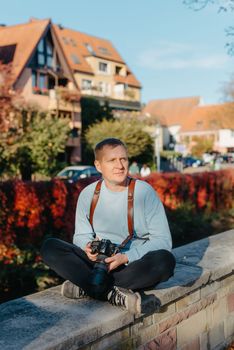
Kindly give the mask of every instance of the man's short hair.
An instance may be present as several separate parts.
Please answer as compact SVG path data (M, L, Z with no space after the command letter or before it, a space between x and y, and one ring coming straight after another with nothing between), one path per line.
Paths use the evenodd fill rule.
M98 159L100 155L100 153L106 145L107 146L111 146L109 147L114 148L118 146L123 146L127 151L127 148L124 142L123 143L120 139L114 138L107 138L97 143L94 149L95 160L96 159Z

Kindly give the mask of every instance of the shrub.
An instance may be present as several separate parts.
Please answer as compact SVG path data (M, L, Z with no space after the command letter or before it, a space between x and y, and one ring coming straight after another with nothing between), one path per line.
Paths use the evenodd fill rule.
M84 179L74 184L69 184L58 180L46 182L26 182L18 181L12 182L8 181L0 184L0 242L7 244L16 244L20 248L27 244L33 244L37 247L39 247L43 239L49 235L53 235L64 238L66 240L71 241L74 231L75 211L77 199L81 190L95 179ZM233 203L233 185L234 171L229 169L214 172L196 173L192 175L188 174L171 173L165 174L153 173L145 180L153 186L167 209L171 211L178 209L187 203L192 204L192 210L194 214L201 212L211 213L231 208Z
M81 190L95 179L84 179L75 184L68 184L58 180L46 182L24 182L20 181L0 183L0 302L36 291L58 283L60 279L42 263L39 253L39 249L43 240L49 236L55 236L68 241L72 240L74 230L75 214L77 199ZM165 174L153 173L145 179L149 183L155 188L165 206L175 246L187 243L227 229L233 225L234 215L228 210L232 207L233 195L233 186L234 170L223 170L221 171L189 175L175 173ZM224 211L225 215L218 213Z

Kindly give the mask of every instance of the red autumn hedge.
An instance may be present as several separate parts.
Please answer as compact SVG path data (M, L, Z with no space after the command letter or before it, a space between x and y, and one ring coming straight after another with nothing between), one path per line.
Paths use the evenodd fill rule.
M8 246L15 243L19 247L27 243L39 246L45 237L52 234L62 237L67 240L71 240L74 230L75 211L77 199L81 190L93 180L88 179L84 179L75 184L66 184L59 180L48 182L35 182L9 181L0 183L0 242ZM145 179L149 183L156 189L165 206L169 209L174 210L187 201L194 204L197 211L209 210L210 211L216 211L231 208L232 204L233 196L234 170L230 169L220 171L189 174L171 173L163 174L153 173Z

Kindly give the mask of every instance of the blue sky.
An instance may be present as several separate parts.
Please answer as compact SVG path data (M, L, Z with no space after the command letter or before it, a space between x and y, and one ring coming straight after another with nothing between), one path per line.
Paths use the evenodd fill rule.
M67 27L111 40L121 55L126 61L142 84L142 102L146 103L150 100L155 99L194 96L202 96L205 104L221 103L223 98L222 89L223 84L229 80L234 71L234 58L227 55L225 44L228 40L225 34L225 28L233 24L233 13L218 13L218 9L215 5L211 5L201 11L192 11L185 6L182 0L117 0L68 0L64 1L42 0L35 2L31 0L8 0L1 3L1 23L9 25L26 22L30 17L45 18L52 18L53 22L62 24Z

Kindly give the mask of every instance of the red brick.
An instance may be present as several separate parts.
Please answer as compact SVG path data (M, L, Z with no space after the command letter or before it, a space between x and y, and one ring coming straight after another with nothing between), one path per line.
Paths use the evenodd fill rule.
M227 298L228 311L231 312L233 312L234 310L234 293L232 293L228 295Z
M176 330L175 328L170 330L169 331L162 334L146 345L145 349L160 350L176 350L176 341L177 343L176 334Z
M147 344L144 348L144 350L157 350L158 348L157 344L153 341L152 341L148 343Z

